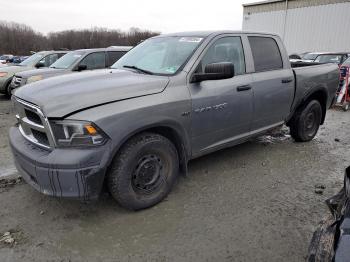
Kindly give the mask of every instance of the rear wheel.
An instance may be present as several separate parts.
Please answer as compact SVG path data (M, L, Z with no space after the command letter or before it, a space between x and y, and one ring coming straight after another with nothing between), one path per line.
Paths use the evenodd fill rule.
M318 131L322 118L322 108L320 103L316 100L312 100L299 109L297 111L293 117L290 126L290 131L291 135L295 141L300 142L304 142L311 141L316 135Z
M143 133L133 138L126 143L114 160L107 179L107 183L110 193L119 204L127 209L136 210L147 208L152 206L163 200L171 190L177 178L179 170L179 163L177 151L174 145L166 138L160 135L152 133Z

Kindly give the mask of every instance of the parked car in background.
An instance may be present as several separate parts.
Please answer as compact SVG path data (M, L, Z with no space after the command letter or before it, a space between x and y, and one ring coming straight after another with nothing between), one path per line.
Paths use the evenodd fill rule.
M11 97L11 92L10 85L13 77L15 73L26 71L30 70L34 68L38 68L47 67L54 63L60 57L67 53L67 51L43 51L34 54L19 64L6 67L2 67L0 70L0 93L4 94Z
M107 48L121 48L122 47L126 49L127 50L129 50L133 48L133 46L110 46Z
M23 178L38 191L50 196L75 198L85 200L98 198L104 183L108 186L110 193L121 206L135 211L155 205L168 195L176 181L179 173L186 173L188 161L214 151L239 144L286 123L295 141L304 142L312 140L325 120L326 112L333 100L339 84L339 69L334 63L292 69L282 41L278 35L235 31L210 31L204 32L188 32L157 36L144 41L121 58L109 70L99 70L78 74L71 74L30 84L16 90L13 97L18 125L10 129L10 143L16 165ZM75 55L66 55L67 59L56 63L68 66Z
M310 52L305 52L303 53L297 54L293 54L289 55L289 58L291 62L297 62L302 60L305 55L309 53Z
M324 53L320 52L308 52L310 53L306 53L302 58L300 62L314 62L317 57L318 56Z
M350 57L342 63L342 66L350 67Z
M31 56L20 56L20 61L22 62L26 60L26 59L30 57Z
M8 55L4 55L0 56L0 62L1 64L5 64L9 61L8 60L12 59L13 55L7 54Z
M315 58L314 62L319 63L334 63L340 65L346 60L350 57L350 53L348 52L342 52L338 53L324 53L319 55Z
M129 51L133 47L118 46L120 47L106 48L92 49L88 49L76 50L68 53L59 59L48 68L36 70L32 70L24 72L16 73L12 81L10 89L14 89L20 87L26 84L34 82L51 77L89 70L101 69L110 67L113 64L120 58Z
M22 62L27 58L29 57L27 56L14 56L13 58L8 61L13 64L18 64Z

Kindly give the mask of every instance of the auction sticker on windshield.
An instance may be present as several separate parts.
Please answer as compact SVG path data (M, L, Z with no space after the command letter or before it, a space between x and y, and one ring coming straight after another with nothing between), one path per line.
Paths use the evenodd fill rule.
M204 38L192 37L183 37L179 39L179 42L186 42L197 43L202 42L200 41Z

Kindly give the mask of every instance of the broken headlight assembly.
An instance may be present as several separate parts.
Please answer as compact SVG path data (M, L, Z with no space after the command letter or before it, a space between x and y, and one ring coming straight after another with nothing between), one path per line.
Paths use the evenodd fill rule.
M106 142L108 138L106 134L93 123L88 121L62 120L58 121L54 120L50 122L51 127L57 147L74 147L93 146L97 146L102 145Z

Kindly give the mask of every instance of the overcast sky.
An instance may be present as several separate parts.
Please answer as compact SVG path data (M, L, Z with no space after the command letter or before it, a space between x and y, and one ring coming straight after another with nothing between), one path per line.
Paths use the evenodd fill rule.
M0 20L11 21L27 24L37 31L44 33L68 29L75 29L90 28L95 26L113 29L118 29L127 30L131 27L137 27L143 29L148 29L164 33L194 30L208 30L223 29L240 30L242 25L242 4L247 3L256 2L256 0L218 0L214 1L196 0L178 0L174 1L164 0L0 0Z

